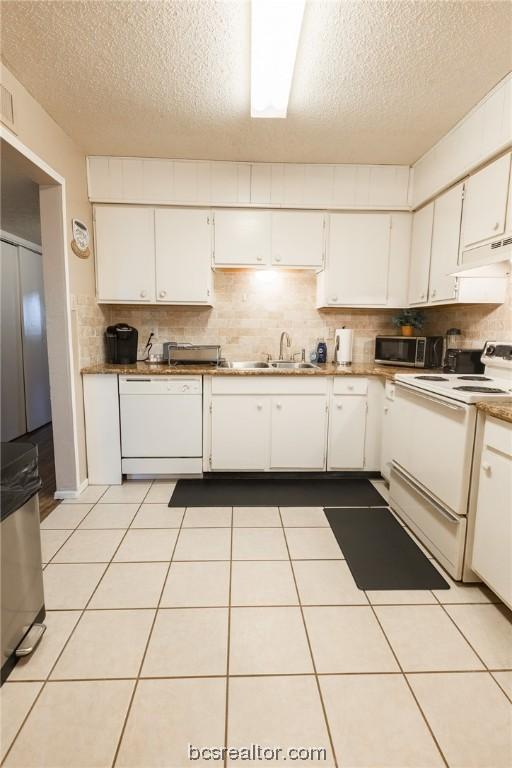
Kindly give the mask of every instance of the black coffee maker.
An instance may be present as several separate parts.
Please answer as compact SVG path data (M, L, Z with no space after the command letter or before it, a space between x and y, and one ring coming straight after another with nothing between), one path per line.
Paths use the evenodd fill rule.
M127 364L136 363L137 359L138 333L137 329L124 323L119 323L115 325L108 326L105 333L107 362L114 364Z

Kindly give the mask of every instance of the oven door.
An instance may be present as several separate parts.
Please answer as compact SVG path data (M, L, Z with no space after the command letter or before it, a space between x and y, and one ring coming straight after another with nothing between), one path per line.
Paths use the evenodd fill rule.
M417 342L417 338L397 337L376 337L375 356L375 362L379 363L408 366L415 366L416 362Z
M396 383L392 428L392 455L394 463L402 470L439 505L458 515L466 515L467 511L476 416L474 406L461 403L415 389L405 384Z

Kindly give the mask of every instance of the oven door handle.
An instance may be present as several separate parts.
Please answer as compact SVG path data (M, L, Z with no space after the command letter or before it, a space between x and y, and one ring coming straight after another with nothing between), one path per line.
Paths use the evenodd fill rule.
M450 512L436 501L418 482L413 480L407 472L394 460L392 462L392 469L399 475L401 479L409 485L420 495L427 501L446 519L453 524L459 524L460 520L458 516Z
M462 411L466 411L465 406L461 404L451 403L446 402L446 400L429 395L411 386L398 381L395 381L396 386L407 391L412 393L417 396L421 398L441 405L451 410Z

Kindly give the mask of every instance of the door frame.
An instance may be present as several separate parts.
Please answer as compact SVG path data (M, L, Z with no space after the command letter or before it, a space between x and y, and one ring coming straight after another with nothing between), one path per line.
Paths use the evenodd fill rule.
M56 480L55 498L77 497L87 484L87 480L80 484L79 469L79 456L76 389L74 379L74 358L72 344L72 321L67 250L67 235L66 180L7 129L0 125L0 140L21 155L27 162L27 171L39 186L44 289L45 296L50 385Z

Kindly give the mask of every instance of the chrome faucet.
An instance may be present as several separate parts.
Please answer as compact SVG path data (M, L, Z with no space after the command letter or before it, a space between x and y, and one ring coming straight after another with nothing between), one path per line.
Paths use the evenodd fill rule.
M291 345L291 339L289 335L286 331L281 332L280 343L279 359L284 361L283 351L283 347L285 340L286 342L286 346L289 348Z

